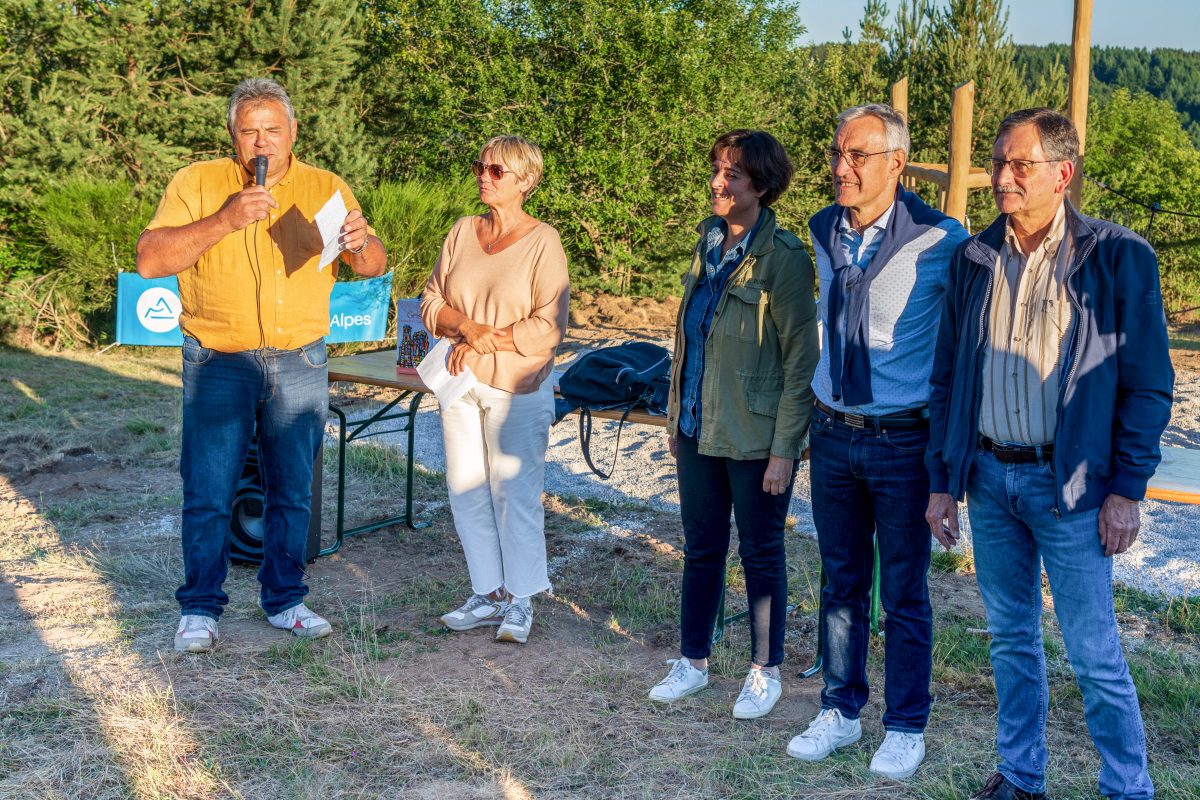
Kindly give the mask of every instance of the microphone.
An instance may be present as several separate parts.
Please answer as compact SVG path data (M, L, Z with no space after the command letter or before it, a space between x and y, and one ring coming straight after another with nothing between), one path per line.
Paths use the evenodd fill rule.
M265 186L265 182L268 168L268 157L264 155L254 157L253 161L255 169L255 184L261 186Z

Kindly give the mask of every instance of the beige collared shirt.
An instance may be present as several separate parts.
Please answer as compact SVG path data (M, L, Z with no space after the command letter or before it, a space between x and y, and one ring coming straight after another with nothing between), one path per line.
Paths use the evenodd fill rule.
M1006 229L1005 242L994 266L993 287L989 310L989 337L984 356L979 433L997 442L1034 445L1054 442L1058 397L1065 342L1073 311L1065 290L1066 250L1063 246L1066 221L1065 204L1061 206L1044 241L1028 255L1023 253L1010 223Z

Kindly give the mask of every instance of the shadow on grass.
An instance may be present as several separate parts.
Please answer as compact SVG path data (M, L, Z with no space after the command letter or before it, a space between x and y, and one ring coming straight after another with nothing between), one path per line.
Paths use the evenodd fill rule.
M134 525L146 531L147 516L160 516L178 500L174 488L160 485L173 460L178 370L161 356L144 361L129 356L64 355L0 349L0 428L4 539L0 547L0 619L4 619L4 720L0 793L6 796L113 797L164 795L217 797L230 794L218 767L198 757L201 747L179 708L170 677L154 655L131 648L125 622L147 612L121 596L118 575L130 565L109 558L108 526L134 518ZM166 572L162 561L145 561L125 572L127 580L157 582ZM126 471L125 462L138 464L138 476Z

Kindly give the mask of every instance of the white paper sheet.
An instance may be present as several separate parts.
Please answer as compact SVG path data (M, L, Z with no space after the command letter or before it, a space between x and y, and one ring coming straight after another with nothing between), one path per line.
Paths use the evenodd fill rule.
M325 266L335 260L343 248L339 240L342 226L348 213L344 200L339 189L334 194L315 215L314 220L322 239L323 247L319 262L318 271L322 271Z
M479 381L470 369L465 367L458 375L451 375L446 364L454 343L448 338L437 339L435 344L417 367L417 373L429 389L435 394L441 407L446 408L473 388Z

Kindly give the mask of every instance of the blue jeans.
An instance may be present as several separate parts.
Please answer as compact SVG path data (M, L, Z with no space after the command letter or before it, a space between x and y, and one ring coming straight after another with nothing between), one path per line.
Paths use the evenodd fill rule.
M1083 699L1086 724L1103 761L1098 783L1102 794L1115 800L1153 798L1153 788L1147 769L1145 737L1137 695L1124 658L1113 607L1111 558L1105 557L1098 534L1098 508L1054 517L1056 480L1050 464L1001 464L990 452L978 451L968 483L968 503L976 571L991 634L990 654L998 700L998 770L1016 786L1028 792L1045 792L1048 685L1041 625L1043 611L1041 564L1049 577L1055 612Z
M929 428L875 430L855 429L835 421L819 409L814 409L810 435L812 511L827 585L822 592L820 622L824 645L822 707L838 709L848 719L856 719L870 696L866 668L869 634L869 601L874 569L874 541L878 540L881 575L881 603L885 611L885 729L913 733L924 731L931 707L932 613L927 584L932 539L924 517L930 487L923 460Z
M696 439L680 434L677 439L677 470L685 551L681 599L681 655L691 659L707 659L711 650L711 638L719 608L731 531L729 523L731 508L738 528L739 553L745 576L750 617L751 661L763 667L782 664L787 600L787 579L784 534L792 487L779 496L762 491L762 482L768 459L740 460L699 454Z
M323 338L297 350L264 349L227 354L202 347L190 336L183 343L183 402L180 470L183 484L182 541L185 581L175 595L183 613L218 618L229 599L221 588L227 573L229 529L232 503L250 439L257 429L265 501L263 561L257 577L261 584L260 603L269 616L299 605L308 590L304 583L306 547L310 517L311 485L314 461L319 452L328 406L327 362Z

